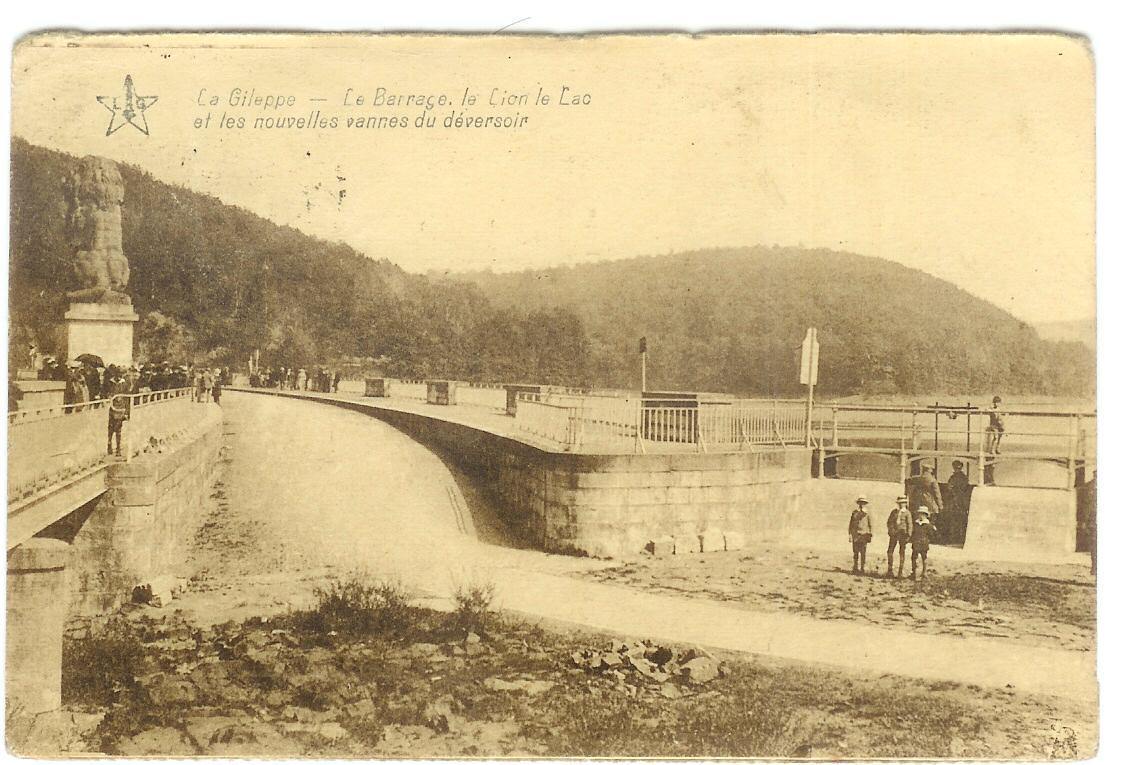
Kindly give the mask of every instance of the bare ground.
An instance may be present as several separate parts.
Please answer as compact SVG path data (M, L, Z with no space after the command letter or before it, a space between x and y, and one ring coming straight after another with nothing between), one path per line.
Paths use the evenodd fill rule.
M577 574L592 580L694 598L721 601L735 607L760 611L784 611L826 620L842 620L935 634L997 638L1035 646L1091 651L1095 649L1096 591L1094 579L1084 567L1069 565L990 564L954 560L930 550L930 574L923 580L887 579L884 551L872 551L867 576L852 575L850 553L782 547L762 546L743 551L654 557L645 555L636 560L608 568Z

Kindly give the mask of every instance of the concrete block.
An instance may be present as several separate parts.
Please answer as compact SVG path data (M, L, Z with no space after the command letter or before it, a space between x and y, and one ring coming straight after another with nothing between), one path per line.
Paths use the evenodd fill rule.
M711 528L703 530L699 536L701 552L717 552L725 550L725 538L723 533L717 528Z
M723 532L724 540L724 550L731 551L743 549L746 545L746 541L744 535L740 532L732 530L726 530Z
M162 575L135 586L132 593L133 601L139 603L145 603L158 608L165 607L184 592L187 586L187 580L170 575Z
M680 554L700 553L700 536L698 534L686 532L674 535L675 553Z

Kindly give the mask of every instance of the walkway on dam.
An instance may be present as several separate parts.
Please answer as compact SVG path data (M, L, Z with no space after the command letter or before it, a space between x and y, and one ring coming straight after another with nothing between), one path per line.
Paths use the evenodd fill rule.
M448 600L455 584L492 581L501 608L617 633L831 665L850 670L930 678L1091 700L1096 697L1095 653L1043 649L984 638L958 638L775 613L743 611L715 603L663 596L569 576L569 572L608 565L603 562L498 546L476 538L497 533L472 518L461 501L456 479L438 456L389 425L360 414L310 402L229 391L222 400L229 434L230 459L215 544L205 543L194 565L204 564L217 591L194 593L180 603L185 609L216 620L228 618L217 598L227 595L231 609L252 603L259 614L289 608L324 575L362 572L375 578L395 577L437 603Z
M490 433L530 444L549 451L562 451L560 445L518 428L514 417L508 416L504 410L483 406L463 404L439 406L418 399L386 397L368 397L358 393L343 391L336 393L327 393L304 391L279 390L274 388L230 388L229 391L252 391L259 395L269 395L284 398L343 401L375 408L427 416L471 427Z

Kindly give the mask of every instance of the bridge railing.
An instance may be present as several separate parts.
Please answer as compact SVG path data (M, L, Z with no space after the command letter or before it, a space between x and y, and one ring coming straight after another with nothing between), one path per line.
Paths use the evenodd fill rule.
M466 405L494 409L505 410L507 405L507 390L501 386L479 383L464 383L456 388L456 403L460 405Z
M96 401L12 412L8 416L8 502L14 502L65 480L69 477L100 466L107 458L107 442L110 400ZM131 459L192 426L196 420L190 388L130 395L130 418L123 426L123 457Z
M971 463L978 483L983 483L985 468L1002 463L1056 463L1066 469L1068 485L1073 486L1078 471L1096 463L1096 413L1083 411L1017 410L996 410L972 407L911 407L822 405L816 409L814 429L815 441L821 456L860 453L897 455L901 461L901 478L905 478L908 462L954 458ZM990 428L992 413L1003 417L1004 429L1001 436Z
M517 402L516 427L521 431L552 442L567 451L624 453L690 451L733 452L759 445L805 444L806 440L806 406L800 402L748 401L742 400L671 402L625 398L560 396L544 402L536 394L519 394Z
M123 455L128 461L147 451L159 448L168 441L190 428L197 421L197 408L203 404L194 401L191 388L177 389L130 395L130 419L123 425Z
M423 380L398 379L389 381L389 390L388 395L391 397L412 399L422 401L427 401L427 383Z
M100 400L81 404L51 407L12 412L8 416L8 502L13 502L35 493L63 479L100 465L105 460L109 401Z

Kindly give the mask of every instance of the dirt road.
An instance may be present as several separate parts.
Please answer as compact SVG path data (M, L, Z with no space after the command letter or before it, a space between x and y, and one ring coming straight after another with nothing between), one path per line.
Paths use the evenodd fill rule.
M391 427L363 415L315 403L233 391L224 400L230 463L216 497L218 505L199 537L193 566L199 575L182 606L204 622L268 614L306 604L314 584L328 576L359 572L375 578L395 577L423 595L444 603L457 583L493 581L500 607L630 635L671 640L852 668L1088 699L1095 696L1094 653L1015 645L989 639L933 635L846 622L822 621L792 614L758 612L579 579L571 574L612 564L485 544L475 538L476 523L460 503L454 478L437 455Z

